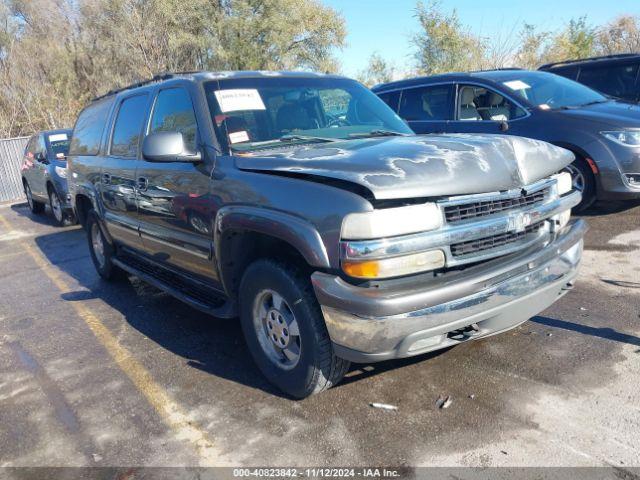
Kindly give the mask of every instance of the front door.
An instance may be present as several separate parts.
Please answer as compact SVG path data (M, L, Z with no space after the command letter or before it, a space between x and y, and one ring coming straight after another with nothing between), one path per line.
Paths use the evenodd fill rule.
M213 200L209 194L211 167L207 162L151 162L143 159L137 172L138 190L137 200L141 234L145 252L161 262L216 280L211 254L213 234ZM182 133L186 148L192 152L198 151L198 128L192 100L188 90L181 86L173 86L159 90L155 101L148 128L148 133L171 131Z
M403 90L400 99L399 116L408 122L409 125L416 134L423 134L432 133L437 134L446 133L448 124L452 117L453 91L453 85L449 84L441 84L416 87Z
M527 113L524 109L494 90L484 86L460 84L457 89L454 120L449 125L451 133L464 133L517 134L518 126L514 121L526 117Z
M148 106L149 94L143 93L124 98L117 107L116 118L111 135L108 154L102 164L100 186L102 203L105 211L104 217L110 234L115 240L135 248L140 248L141 244L138 229L137 208L135 199L136 193L136 171L138 164L140 141Z

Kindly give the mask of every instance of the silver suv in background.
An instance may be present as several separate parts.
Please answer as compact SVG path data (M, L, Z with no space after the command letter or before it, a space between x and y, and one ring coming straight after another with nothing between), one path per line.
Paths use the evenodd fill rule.
M72 131L68 129L62 129L39 132L30 138L25 149L21 170L24 192L30 208L33 213L39 214L45 212L45 205L49 204L54 217L57 224L61 226L75 222L67 186L67 165L66 158L68 154Z

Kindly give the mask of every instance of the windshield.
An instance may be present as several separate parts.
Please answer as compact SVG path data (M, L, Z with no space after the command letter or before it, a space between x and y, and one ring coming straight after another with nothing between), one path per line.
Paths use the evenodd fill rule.
M59 133L57 134L52 134L48 136L49 147L49 151L53 154L53 157L58 157L58 153L66 157L69 151L70 141L69 135L66 133Z
M544 109L553 109L577 107L585 105L604 102L608 100L605 96L579 83L561 76L545 72L532 72L522 71L492 76L492 80L499 82L519 96L527 100L534 105Z
M244 151L271 147L275 144L325 142L366 136L403 135L413 133L405 123L378 97L359 83L352 80L328 77L274 77L264 78L247 78L229 79L219 82L214 81L204 84L218 134L227 141L231 149Z

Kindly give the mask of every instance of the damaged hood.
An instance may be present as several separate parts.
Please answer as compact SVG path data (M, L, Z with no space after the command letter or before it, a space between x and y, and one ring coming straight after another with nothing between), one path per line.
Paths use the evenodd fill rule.
M252 171L307 175L347 181L367 188L378 200L423 197L449 196L492 192L523 187L559 171L574 160L572 152L544 142L515 136L498 135L457 134L359 139L318 145L294 147L288 146L272 150L256 152L235 157L237 168Z

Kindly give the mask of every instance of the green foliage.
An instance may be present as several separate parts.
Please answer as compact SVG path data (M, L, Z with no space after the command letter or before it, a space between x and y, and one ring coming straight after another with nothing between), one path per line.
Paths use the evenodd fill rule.
M357 79L362 83L370 87L380 83L384 83L392 81L395 75L395 67L388 62L376 52L370 56L367 67L357 75Z
M419 72L425 74L435 74L456 71L466 71L474 68L482 62L485 46L483 41L463 28L455 10L448 14L441 11L441 4L439 0L431 0L426 4L419 0L416 7L416 16L422 29L411 39L416 49L415 58Z

